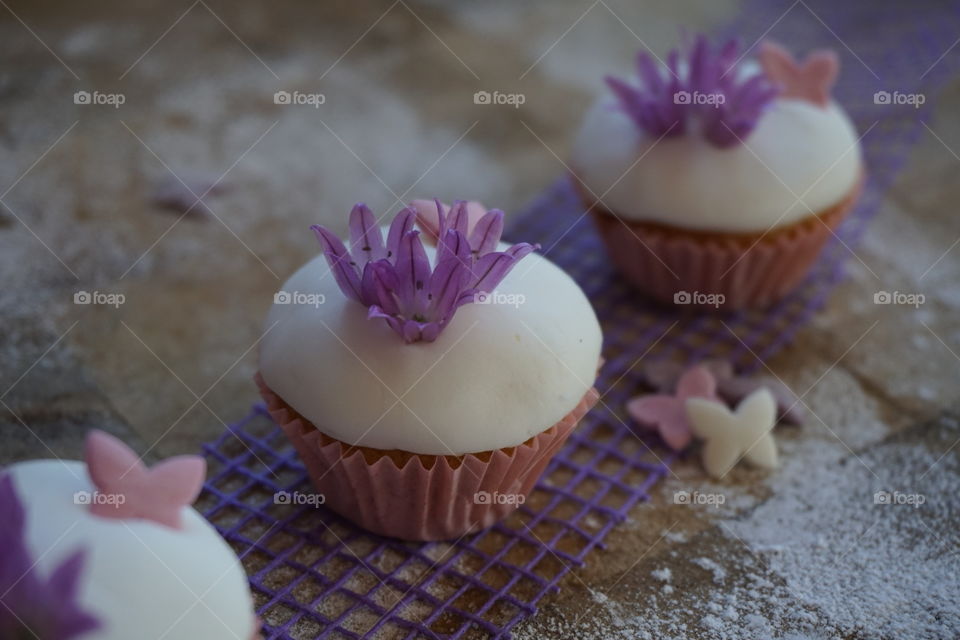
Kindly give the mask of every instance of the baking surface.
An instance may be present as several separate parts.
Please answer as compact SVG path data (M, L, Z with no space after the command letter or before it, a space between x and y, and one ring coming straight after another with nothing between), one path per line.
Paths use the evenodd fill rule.
M520 8L504 2L448 7L441 3L351 3L258 5L253 3L83 3L15 3L1 9L0 143L5 148L0 177L0 257L5 278L0 299L4 335L0 343L0 462L55 456L76 459L85 430L104 427L152 458L190 451L215 438L257 398L252 380L265 312L282 280L318 250L307 226L320 222L342 229L351 203L362 199L378 212L415 197L476 198L508 211L520 209L562 173L574 128L606 72L626 70L639 39L658 52L675 43L678 26L708 29L729 24L739 5L728 3L529 3ZM960 342L956 321L960 299L960 223L957 219L960 84L948 84L911 157L849 265L850 277L790 347L767 364L822 418L801 429L778 431L784 468L771 476L740 469L719 486L709 483L695 458L683 459L623 526L515 634L519 638L714 637L800 633L817 619L841 637L955 637L960 621L943 616L938 602L957 602L956 576ZM222 177L222 192L206 199L210 211L185 215L160 207L152 196L174 174L192 184ZM872 495L878 488L925 496L926 505L876 510ZM874 305L874 291L924 293L923 306ZM724 496L718 508L674 504L674 493L683 489ZM523 106L474 104L476 91L524 94ZM273 92L323 93L325 104L277 105ZM124 95L122 106L74 104L76 91ZM80 291L123 295L123 305L73 303Z

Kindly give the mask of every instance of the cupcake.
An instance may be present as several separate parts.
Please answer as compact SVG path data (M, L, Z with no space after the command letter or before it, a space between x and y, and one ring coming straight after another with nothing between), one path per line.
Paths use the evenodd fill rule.
M401 210L385 230L367 207L359 203L350 214L349 248L327 228L313 227L324 253L302 266L277 292L260 348L258 383L273 418L289 436L326 506L374 533L411 540L453 539L492 524L522 504L544 468L598 396L592 386L600 357L601 331L592 308L577 283L528 244L502 245L503 213L458 202L450 209L437 202Z
M189 506L201 490L205 472L205 460L191 455L165 461L148 470L133 451L114 437L96 431L87 436L86 461L38 460L15 464L0 472L0 592L4 606L0 608L0 638L37 638L41 640L129 640L133 638L202 638L206 640L253 640L260 635L246 576L235 554L209 523Z
M641 292L667 303L732 308L767 305L785 296L804 279L824 244L850 210L859 193L864 175L857 132L844 110L829 97L839 69L835 53L817 50L800 65L781 46L768 42L760 47L759 60L742 62L735 41L714 50L702 35L687 50L671 52L663 65L644 52L638 55L639 82L607 77L610 92L598 99L586 116L575 142L572 163L576 184L615 265Z

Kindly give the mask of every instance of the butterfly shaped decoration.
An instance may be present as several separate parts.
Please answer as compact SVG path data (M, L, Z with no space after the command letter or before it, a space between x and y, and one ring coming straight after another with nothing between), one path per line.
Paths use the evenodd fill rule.
M772 432L776 419L776 404L772 393L766 389L758 389L741 401L733 412L722 402L701 398L691 398L686 401L686 410L692 432L705 442L702 455L703 466L713 478L722 479L742 458L758 467L772 469L778 467L778 456Z
M686 414L685 403L687 399L697 397L716 400L716 379L705 366L695 366L682 374L678 382L675 394L668 393L639 396L629 401L626 406L627 411L641 426L657 429L666 444L672 449L678 451L687 447L693 438Z
M773 393L777 405L778 419L785 423L799 425L806 423L809 417L805 403L785 384L776 377L769 375L756 375L750 376L738 375L729 361L720 359L705 359L696 364L706 368L715 379L717 384L717 394L731 405L735 405L757 389L765 387ZM688 365L678 361L661 359L643 363L641 367L641 375L646 383L661 393L669 394L673 392L684 372L688 370Z
M830 50L819 50L811 52L802 64L795 59L790 52L780 45L771 41L764 41L760 46L759 61L767 77L781 88L780 97L806 100L824 108L830 103L830 92L836 81L839 70L839 59L836 53Z
M193 503L201 491L206 472L206 461L198 456L181 456L162 461L149 470L132 449L118 439L102 431L94 430L88 434L85 445L85 457L89 475L99 495L90 501L90 512L99 517L117 519L143 519L176 529L181 528L183 508Z

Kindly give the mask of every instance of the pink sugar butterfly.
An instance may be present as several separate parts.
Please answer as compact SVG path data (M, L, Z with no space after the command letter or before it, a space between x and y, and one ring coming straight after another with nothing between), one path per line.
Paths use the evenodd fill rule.
M811 52L802 65L782 46L771 41L764 41L760 46L759 59L762 67L767 76L781 88L781 97L794 98L806 100L825 108L830 101L830 91L835 83L839 69L839 62L837 54L830 50L819 50Z
M689 369L680 377L675 394L653 394L641 396L631 399L626 406L628 413L643 427L657 430L667 445L674 450L681 451L689 445L693 436L687 417L685 403L687 399L697 397L712 400L716 400L716 379L706 367L698 365Z
M85 445L85 455L90 479L104 499L91 500L90 509L95 516L114 519L143 519L176 529L181 528L182 509L195 501L201 491L206 472L206 461L198 456L179 456L162 461L149 470L132 449L115 437L97 429L88 434Z

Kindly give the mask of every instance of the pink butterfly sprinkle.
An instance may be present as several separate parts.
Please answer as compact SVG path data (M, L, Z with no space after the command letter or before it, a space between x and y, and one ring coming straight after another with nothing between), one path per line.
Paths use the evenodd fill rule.
M439 234L439 222L438 201L420 199L411 201L410 206L416 210L416 217L417 225L424 234L426 240L435 245ZM465 235L469 236L481 218L487 213L487 209L478 201L467 201L468 228ZM443 203L439 203L441 209L444 216L448 214L451 206Z
M95 516L114 519L145 519L176 529L181 528L182 509L194 502L201 490L206 473L206 461L198 456L179 456L160 462L149 470L140 460L134 451L117 438L99 430L93 430L88 434L85 445L85 456L89 476L99 495L91 500L90 509Z
M782 46L771 41L764 41L760 46L759 59L762 67L767 76L781 87L781 97L804 99L825 108L829 104L830 92L836 81L839 69L839 60L837 54L830 50L818 50L810 53L802 65Z
M680 377L675 395L660 394L640 396L629 401L626 406L628 413L642 426L649 429L657 429L666 444L673 449L678 451L687 447L690 443L693 435L688 420L685 405L687 398L697 397L716 400L716 380L707 368L699 365L688 370Z

